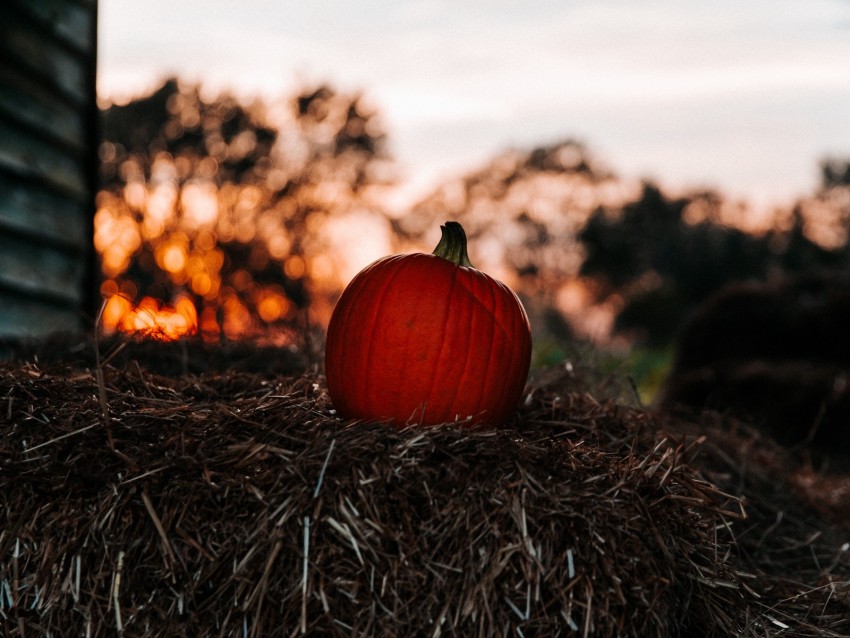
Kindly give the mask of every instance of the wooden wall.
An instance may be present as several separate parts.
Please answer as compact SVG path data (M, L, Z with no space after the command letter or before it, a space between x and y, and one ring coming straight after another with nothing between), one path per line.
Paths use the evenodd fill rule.
M0 337L38 337L56 331L79 331L91 325L96 292L92 225L96 187L98 133L95 80L97 0L0 0Z

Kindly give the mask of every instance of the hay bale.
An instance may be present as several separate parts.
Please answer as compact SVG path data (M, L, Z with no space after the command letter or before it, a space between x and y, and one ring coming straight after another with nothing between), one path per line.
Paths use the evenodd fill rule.
M741 498L747 517L733 527L733 562L748 588L759 594L750 611L755 613L741 636L850 636L850 474L843 472L824 472L766 435L762 430L715 412L705 412L695 421L672 420L669 425L682 435L701 436L706 438L690 462L709 481L723 491Z
M838 555L828 574L845 579L827 588L796 563L776 579L738 538L752 536L738 498L727 494L693 463L701 457L716 480L734 475L735 462L727 452L710 453L694 424L666 423L663 430L647 412L593 399L551 378L547 386L532 388L513 426L494 430L453 426L397 431L375 423L342 423L332 413L320 376L307 374L273 377L243 371L160 377L139 365L95 368L17 362L0 364L0 500L0 625L3 635L263 636L270 635L600 635L668 636L689 635L827 636L850 630L846 556Z
M719 290L699 307L684 326L677 340L674 366L664 383L660 405L664 410L678 410L684 407L697 410L714 409L749 420L786 445L808 447L850 465L850 330L850 275L843 272L816 272L767 282L732 283Z

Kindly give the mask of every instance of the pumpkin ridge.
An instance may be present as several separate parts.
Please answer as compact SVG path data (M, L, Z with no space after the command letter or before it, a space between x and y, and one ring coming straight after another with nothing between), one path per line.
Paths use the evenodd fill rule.
M490 370L493 360L494 342L496 338L497 328L502 331L505 340L509 339L508 334L497 318L495 313L496 297L496 290L491 286L487 285L486 288L491 291L492 307L488 307L471 289L470 292L477 303L487 311L491 328L489 340L490 346L487 350L487 357L482 378L485 381L490 380L491 384L498 379L491 379ZM478 405L483 404L485 396L491 396L490 388L484 383L478 383ZM484 420L491 420L500 416L491 410L490 414L485 414ZM481 277L474 280L475 284L488 284L488 277Z
M384 308L383 301L391 285L405 266L411 263L411 260L400 258L406 256L399 256L394 265L395 267L391 274L387 276L380 290L380 294L376 298L375 306L377 310L372 317L369 326L368 330L363 332L365 336L364 343L370 343L374 340L375 331L380 323L379 318L385 312ZM363 391L367 404L371 404L372 400L370 391L373 384L367 371ZM367 353L365 370L369 371L373 369L372 367L373 349L369 348Z
M449 288L441 330L441 334L445 335L448 324L451 317L452 302L456 286L458 282L459 267L455 267L453 271L451 284ZM429 384L429 389L428 396L433 396L436 383L439 372L442 368L442 361L445 350L445 338L440 342L440 349L437 356ZM423 418L424 413L427 409L427 404L423 411ZM453 402L449 405L453 406Z
M510 340L511 332L507 330L502 321L501 317L497 317L494 311L495 307L489 307L479 296L472 286L466 284L466 282L462 282L463 287L469 294L473 301L486 311L489 314L493 316L494 322L501 331L507 340ZM489 284L495 283L499 285L499 291L503 294L510 291L499 282L491 278L484 273L476 270L475 272L479 275L480 279ZM496 297L495 290L493 293L493 300L495 303ZM513 295L512 291L510 294Z
M467 376L471 357L467 356L465 360L463 369L457 383L455 385L450 405L454 407L455 406L462 386L466 387ZM475 316L475 313L470 310L467 310L467 323L466 330L467 334L471 332L473 328ZM474 418L478 415L468 415Z
M392 257L380 259L369 266L356 276L340 298L337 305L343 307L343 313L331 319L327 336L328 344L339 341L340 345L340 356L333 358L327 358L328 345L326 345L325 371L326 379L329 379L329 384L338 382L343 383L345 363L350 355L350 346L343 337L341 333L345 331L355 306L354 301L368 285L367 271L380 266L384 262L390 261ZM350 405L333 405L338 412L348 411ZM349 402L343 400L344 404Z
M510 370L524 369L524 374L508 386L502 397L500 409L506 416L514 411L518 402L521 398L527 381L530 356L530 336L526 348L520 348L514 342L509 350L509 361L508 365ZM524 309L515 294L508 289L514 299L518 304L519 313L511 313L511 322L513 329L510 334L528 334L529 328L527 317Z
M503 378L502 375L490 375L490 369L494 362L494 355L499 330L502 334L502 341L510 344L511 334L502 323L502 312L500 306L505 306L502 302L502 289L489 284L486 288L490 291L491 305L490 315L493 328L490 334L490 348L488 352L484 378L490 380L491 385L501 384ZM496 409L489 416L491 420L501 419L506 387L499 394L501 398ZM490 389L482 386L480 391L482 396L489 396ZM485 280L481 283L489 283Z
M426 396L433 396L434 387L441 367L441 360L444 355L445 341L441 340L439 352L433 362L432 374L428 386L428 392ZM454 293L457 271L456 266L453 270L452 280L446 297L447 301L440 330L444 333L451 317L451 301ZM420 422L426 420L429 405L427 400L419 403L413 408L413 412L407 417L405 422L410 424L416 416ZM403 367L404 373L398 378L398 384L401 388L406 386L409 375L410 367ZM403 403L404 397L397 396L393 406L393 413L400 414L399 410ZM420 265L427 262L422 257L428 258L437 257L436 255L422 253L415 256Z

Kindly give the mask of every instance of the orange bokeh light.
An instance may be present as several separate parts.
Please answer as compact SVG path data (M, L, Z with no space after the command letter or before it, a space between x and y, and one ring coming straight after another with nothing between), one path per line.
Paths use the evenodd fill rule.
M193 302L188 297L180 297L173 306L162 304L150 297L143 298L135 307L131 301L121 294L114 294L106 300L101 317L101 323L104 334L110 335L119 332L129 334L142 334L154 338L168 341L195 334L198 328L198 316Z
M257 304L257 311L259 316L264 322L271 323L279 320L283 318L289 313L292 308L292 303L284 295L274 291L265 291L261 294Z
M182 247L173 244L165 247L161 254L161 264L164 270L171 273L176 273L181 271L185 266L187 257Z

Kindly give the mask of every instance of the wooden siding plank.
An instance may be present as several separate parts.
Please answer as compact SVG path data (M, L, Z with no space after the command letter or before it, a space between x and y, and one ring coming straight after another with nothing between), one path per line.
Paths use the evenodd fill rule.
M38 33L30 26L19 20L0 20L0 56L8 58L12 63L38 75L42 81L55 87L79 105L85 105L90 101L87 62L84 58L72 55L64 48L55 42L49 40Z
M0 146L0 166L27 177L41 180L67 192L81 201L85 201L89 195L84 166L81 159L54 147L28 134L0 119L0 138L3 142Z
M0 174L0 234L5 229L35 237L41 237L58 245L63 245L83 253L91 250L92 233L90 213L87 206L79 202L52 194L36 185L13 181L7 176Z
M79 306L83 300L85 265L78 255L59 250L21 238L16 238L4 233L0 238L0 285L34 297L42 297L47 301L53 300Z
M25 338L42 337L48 334L64 332L78 332L82 327L83 323L80 313L72 309L62 307L23 297L0 290L0 336L15 338Z
M8 119L16 120L42 134L72 148L82 154L87 142L86 124L83 112L71 105L58 100L29 76L14 67L0 67L0 114L5 114Z
M56 37L84 54L91 52L94 45L94 12L91 7L85 7L72 2L52 0L6 0L29 15L43 27Z

